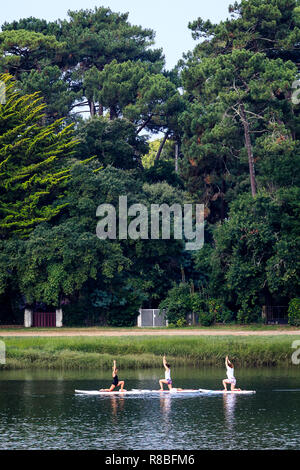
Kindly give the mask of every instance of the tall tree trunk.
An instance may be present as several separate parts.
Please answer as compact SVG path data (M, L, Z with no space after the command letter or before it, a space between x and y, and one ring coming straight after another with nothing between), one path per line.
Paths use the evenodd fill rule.
M227 168L226 167L226 160L227 160L226 156L224 156L222 164L223 173L222 178L222 185L221 204L221 212L220 214L221 218L221 222L223 223L225 219L225 201L226 187L226 183L225 176Z
M183 265L181 265L181 274L182 282L184 283L186 282L185 273Z
M98 115L101 116L103 116L103 106L100 102L99 104L98 111Z
M90 112L91 117L95 116L95 106L94 101L90 100L88 100L88 101Z
M117 111L115 106L111 106L110 109L110 120L113 120L117 118L118 117L117 115Z
M179 146L177 142L175 144L175 171L177 175L178 173L178 160L179 150Z
M245 144L247 150L249 166L249 170L252 196L253 196L254 198L257 193L256 184L255 174L254 161L251 142L250 135L249 123L246 116L245 109L243 104L241 104L240 107L240 115L244 129L245 143Z
M158 151L155 158L155 162L156 164L159 159L165 143L168 137L168 132L166 132L163 139L161 143Z
M225 201L226 183L224 179L223 178L222 184L222 188L221 205L221 222L223 223L225 219Z

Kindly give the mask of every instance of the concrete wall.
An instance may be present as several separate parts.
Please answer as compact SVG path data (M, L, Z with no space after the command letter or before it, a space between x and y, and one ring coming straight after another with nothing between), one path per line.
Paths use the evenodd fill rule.
M63 315L61 307L60 309L56 309L56 327L62 327L63 325Z
M33 315L32 310L28 309L25 309L24 314L24 325L26 328L31 327L32 327L33 319Z

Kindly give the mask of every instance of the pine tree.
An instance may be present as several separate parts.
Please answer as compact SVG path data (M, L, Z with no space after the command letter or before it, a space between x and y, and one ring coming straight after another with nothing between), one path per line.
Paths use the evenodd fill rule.
M183 151L186 157L185 172L191 190L198 187L198 193L209 209L217 213L210 220L214 222L221 215L222 221L225 215L224 198L228 204L237 193L247 191L250 183L252 196L256 195L258 190L268 185L266 178L262 178L262 170L266 165L266 160L272 157L265 152L264 162L261 157L261 147L270 148L269 141L281 139L289 142L296 138L297 126L295 119L298 111L294 109L290 100L292 85L297 75L296 59L299 17L295 0L243 0L228 8L233 17L215 25L200 18L190 25L195 39L203 37L204 41L197 45L192 56L187 59L182 75L187 98L189 102L188 111L183 114L181 121L184 129L183 144ZM214 207L221 200L221 209ZM248 171L248 183L245 177Z

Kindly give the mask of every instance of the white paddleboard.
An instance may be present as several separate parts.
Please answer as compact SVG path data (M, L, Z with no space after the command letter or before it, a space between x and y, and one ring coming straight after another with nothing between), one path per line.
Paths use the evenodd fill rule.
M225 391L223 390L213 390L203 389L199 389L199 393L200 392L204 394L255 394L256 392L257 391L249 390L232 391L230 390Z
M162 394L225 394L250 394L257 393L254 391L246 391L248 390L240 391L235 391L233 392L229 391L225 392L222 390L216 390L198 389L192 390L194 389L189 389L179 390L175 388L171 390L163 390L165 391L157 390L151 390L135 389L127 391L111 391L113 392L94 390L75 390L75 393L79 394L90 395L120 395L118 396L128 395L154 394L164 395Z
M133 390L125 391L122 392L118 390L119 391L114 391L110 392L106 391L94 390L88 391L90 390L75 390L75 393L89 395L121 395L119 396L128 395L151 394L173 394L190 393L188 394L194 393L198 393L199 395L199 390L195 389L196 390L188 389L182 390L178 390L174 387L171 391L169 390L162 390L164 391L156 390L134 389Z
M139 390L135 391L135 390L126 391L120 392L122 391L112 391L112 392L92 390L75 390L75 393L79 394L92 395L121 395L140 394L144 392L145 391Z

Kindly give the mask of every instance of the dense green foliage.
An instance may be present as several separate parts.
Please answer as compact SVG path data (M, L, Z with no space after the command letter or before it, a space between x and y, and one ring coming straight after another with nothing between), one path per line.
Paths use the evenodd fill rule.
M295 298L290 301L289 306L288 312L289 324L293 326L300 326L300 298Z
M0 35L0 81L6 83L6 101L0 105L0 323L21 323L24 306L47 310L62 306L68 325L106 324L126 326L135 324L139 307L166 308L170 325L183 326L188 318L205 326L218 322L260 322L262 306L289 306L289 322L297 326L299 289L300 271L299 195L300 187L300 106L297 101L300 55L300 2L296 0L242 0L229 7L230 18L215 24L199 18L189 25L197 46L172 71L165 70L162 51L154 48L154 31L129 24L127 14L116 13L102 6L93 10L68 11L68 19L49 22L31 17L3 24ZM96 236L97 207L104 203L114 205L118 217L119 196L126 196L130 204L143 204L150 211L151 204L202 203L205 209L205 244L201 250L189 252L180 240L111 239L101 240Z
M41 103L41 99L35 94L22 96L15 88L14 84L8 75L0 75L0 79L6 88L6 102L0 106L0 143L1 147L0 154L1 161L0 188L1 193L0 210L1 217L0 226L0 238L4 239L12 233L24 235L40 222L48 221L58 214L64 206L57 202L62 192L62 184L68 177L67 162L74 149L75 142L72 138L71 126L63 126L61 119L48 126L41 125L44 107Z

